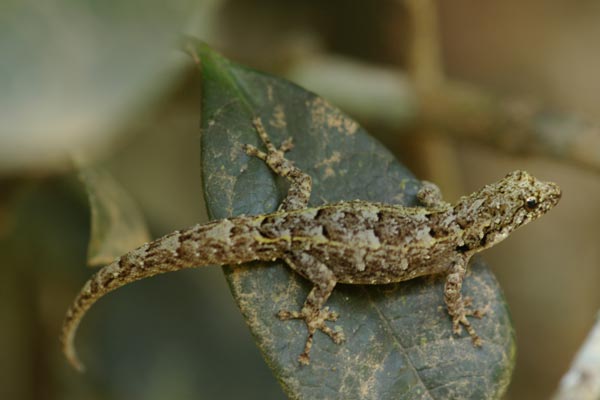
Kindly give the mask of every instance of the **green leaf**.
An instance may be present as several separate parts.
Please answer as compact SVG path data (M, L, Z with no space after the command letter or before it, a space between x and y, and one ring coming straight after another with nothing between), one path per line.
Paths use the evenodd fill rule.
M98 167L84 167L80 172L80 177L86 188L91 210L91 232L88 247L88 265L93 266L101 266L111 262L118 257L145 243L150 241L150 236L143 216L137 205L124 188L120 186L108 172Z
M302 321L279 321L275 315L279 309L299 309L311 286L281 263L258 263L224 268L233 294L268 364L290 398L398 399L499 398L504 393L513 367L515 350L512 326L499 286L490 271L478 260L465 283L464 293L473 297L476 306L488 305L489 313L484 319L474 321L474 326L485 341L483 348L474 348L468 335L453 337L443 298L443 280L427 278L391 285L368 286L338 285L327 305L341 315L336 323L344 330L347 340L339 346L319 332L315 337L310 366L298 365L297 357L304 347L306 329ZM201 62L203 77L202 167L207 206L212 219L241 214L257 214L274 211L282 199L286 186L262 161L246 156L241 145L247 143L262 147L251 123L253 116L261 116L270 135L276 145L291 135L295 144L288 157L313 177L312 205L341 200L362 199L416 206L415 194L420 184L409 171L397 162L392 155L353 121L319 97L289 82L231 63L202 43L195 43L192 52Z

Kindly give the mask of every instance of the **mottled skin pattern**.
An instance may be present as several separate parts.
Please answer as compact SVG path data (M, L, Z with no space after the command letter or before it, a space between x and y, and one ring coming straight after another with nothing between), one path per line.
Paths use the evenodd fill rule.
M453 332L458 335L464 326L476 346L483 344L467 317L481 317L483 312L469 308L471 299L461 297L461 287L471 256L503 240L515 229L543 215L558 203L562 192L556 184L537 180L524 171L516 171L470 195L460 198L455 205L443 202L438 187L425 181L417 197L425 207L407 207L361 201L341 202L307 209L311 188L311 178L293 165L283 154L293 146L288 139L278 150L272 145L260 121L256 118L254 125L267 149L265 153L250 145L245 146L246 152L265 161L272 170L290 182L290 188L278 211L270 214L232 218L195 226L185 231L178 231L149 243L119 258L96 273L84 286L66 315L61 340L66 357L77 369L82 369L73 346L74 335L82 317L92 304L105 294L128 283L165 272L211 265L238 264L258 260L268 261L282 259L295 271L313 283L313 287L300 311L279 311L279 319L302 319L307 325L308 337L299 361L307 365L314 335L318 329L330 336L336 344L344 340L343 333L330 328L325 322L337 320L338 315L324 306L337 283L356 284L383 284L408 280L422 275L445 274L445 302L453 323Z

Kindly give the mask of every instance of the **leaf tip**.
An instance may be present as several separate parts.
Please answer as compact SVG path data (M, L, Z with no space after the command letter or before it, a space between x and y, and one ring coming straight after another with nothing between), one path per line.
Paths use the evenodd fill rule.
M215 52L207 43L200 39L187 35L182 35L180 39L180 44L179 46L182 51L189 55L197 66L201 65L203 59L210 58L222 58L219 53Z

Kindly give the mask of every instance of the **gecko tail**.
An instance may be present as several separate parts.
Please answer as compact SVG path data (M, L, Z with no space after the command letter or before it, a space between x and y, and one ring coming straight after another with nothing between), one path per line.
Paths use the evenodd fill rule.
M189 268L194 268L212 265L222 265L246 262L262 259L271 259L276 253L259 245L256 240L256 218L241 217L230 220L226 219L196 226L185 231L178 231L148 243L120 257L94 274L84 285L67 312L64 320L60 339L63 352L69 362L76 370L83 372L85 368L78 357L74 345L74 341L77 329L84 315L94 303L106 294L129 283L159 274Z
M80 373L84 373L86 368L84 364L80 360L77 354L76 350L74 346L74 336L77 328L75 327L72 331L70 335L60 339L65 341L63 344L63 352L68 362L76 371Z
M142 268L139 260L136 267L130 262L140 257L138 254L143 247L119 258L112 263L102 268L87 281L71 305L66 314L63 324L60 340L62 346L62 350L69 363L79 372L85 372L85 367L78 357L74 344L74 341L78 328L83 317L92 305L103 296L112 291L131 282L160 273L148 268L145 272Z

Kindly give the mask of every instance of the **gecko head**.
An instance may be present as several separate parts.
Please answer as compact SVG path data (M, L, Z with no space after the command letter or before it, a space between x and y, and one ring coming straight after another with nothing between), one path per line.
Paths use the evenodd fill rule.
M464 215L472 215L471 221L466 223L471 227L469 234L472 240L478 240L478 249L487 248L504 239L514 230L540 217L556 206L561 197L561 190L555 183L541 181L524 171L517 170L510 173L505 177L494 184L488 185L478 192L459 201L460 209Z
M546 182L537 179L525 171L518 170L510 173L503 179L499 181L500 191L502 198L507 204L508 217L513 217L508 222L512 222L515 228L538 218L557 205L561 197L561 191L558 185L552 182Z

